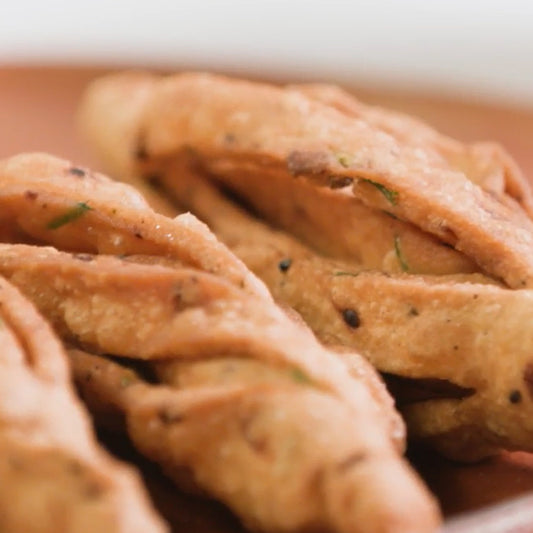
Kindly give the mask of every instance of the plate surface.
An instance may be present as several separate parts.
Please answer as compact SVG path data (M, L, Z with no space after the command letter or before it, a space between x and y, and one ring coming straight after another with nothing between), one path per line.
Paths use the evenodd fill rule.
M98 161L94 160L77 135L75 123L75 110L82 90L91 79L104 73L105 69L91 68L40 68L0 68L0 157L6 157L22 151L46 151L98 170ZM533 178L533 112L454 101L436 97L397 93L375 89L361 88L354 91L363 100L396 108L423 117L443 132L464 140L497 140L506 146L527 174ZM412 460L440 500L444 512L448 518L466 511L473 511L533 491L533 455L522 453L507 453L480 464L465 466L447 462L428 451L418 449L411 452ZM151 466L141 461L144 474L156 504L173 525L174 533L238 533L244 531L227 511L219 505L181 494ZM460 524L450 526L450 532L517 533L533 532L533 497L494 510L486 519L482 515ZM138 459L125 443L110 442L111 447L121 455Z

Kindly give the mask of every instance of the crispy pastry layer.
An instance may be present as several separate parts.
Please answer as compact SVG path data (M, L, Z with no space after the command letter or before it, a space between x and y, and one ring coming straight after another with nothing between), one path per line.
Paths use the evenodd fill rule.
M112 459L98 445L85 412L71 388L65 353L50 328L33 307L15 288L0 277L0 340L2 347L0 354L0 503L0 531L7 533L87 533L97 531L129 533L161 533L168 530L152 509L138 477L132 470Z

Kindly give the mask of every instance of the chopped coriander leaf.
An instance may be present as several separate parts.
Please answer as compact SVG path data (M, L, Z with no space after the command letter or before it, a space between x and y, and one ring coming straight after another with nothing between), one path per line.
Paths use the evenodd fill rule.
M398 201L398 192L391 190L387 188L383 185L379 183L366 178L361 178L361 180L370 184L377 188L385 197L392 205L397 205Z
M47 228L52 230L57 229L69 223L74 221L82 216L86 212L92 210L92 209L87 203L83 202L78 202L74 207L67 211L63 214L53 219L47 224Z
M350 167L353 161L353 158L349 155L345 153L340 152L335 154L335 157L342 167L346 168Z
M303 372L298 368L293 368L291 372L291 376L294 381L298 383L305 384L310 384L311 382L310 378Z
M408 272L409 268L407 263L403 255L401 248L400 240L399 236L396 235L394 238L394 245L395 253L401 268L403 272Z
M125 375L121 377L120 382L120 386L121 388L125 388L132 384L133 382L133 380L131 376Z
M337 271L333 273L333 276L337 277L338 276L349 276L356 277L360 274L359 273L355 273L344 271Z
M399 220L399 218L397 216L390 212L386 210L382 210L383 213L388 216L392 218L392 219Z

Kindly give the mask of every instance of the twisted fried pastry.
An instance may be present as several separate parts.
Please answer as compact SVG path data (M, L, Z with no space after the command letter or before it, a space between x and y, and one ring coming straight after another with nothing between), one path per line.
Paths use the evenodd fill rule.
M87 416L73 392L70 385L65 353L50 328L30 303L10 284L0 277L0 365L1 369L0 390L0 529L3 533L87 533L97 531L131 533L161 533L167 530L150 505L137 475L129 468L112 459L98 445Z

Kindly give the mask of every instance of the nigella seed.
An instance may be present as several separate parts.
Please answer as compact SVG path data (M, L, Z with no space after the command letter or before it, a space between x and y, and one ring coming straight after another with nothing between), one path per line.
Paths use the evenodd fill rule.
M289 269L292 263L292 261L290 258L286 258L282 260L281 260L278 265L280 271L283 272L287 272Z
M78 167L70 167L68 170L69 173L75 176L80 177L84 177L86 174L85 170L82 169Z
M344 309L342 312L343 318L347 325L354 329L359 327L360 325L360 321L358 313L353 309L347 308L349 309Z
M515 404L520 403L520 402L522 398L521 392L518 390L512 390L509 395L509 399L510 403Z

